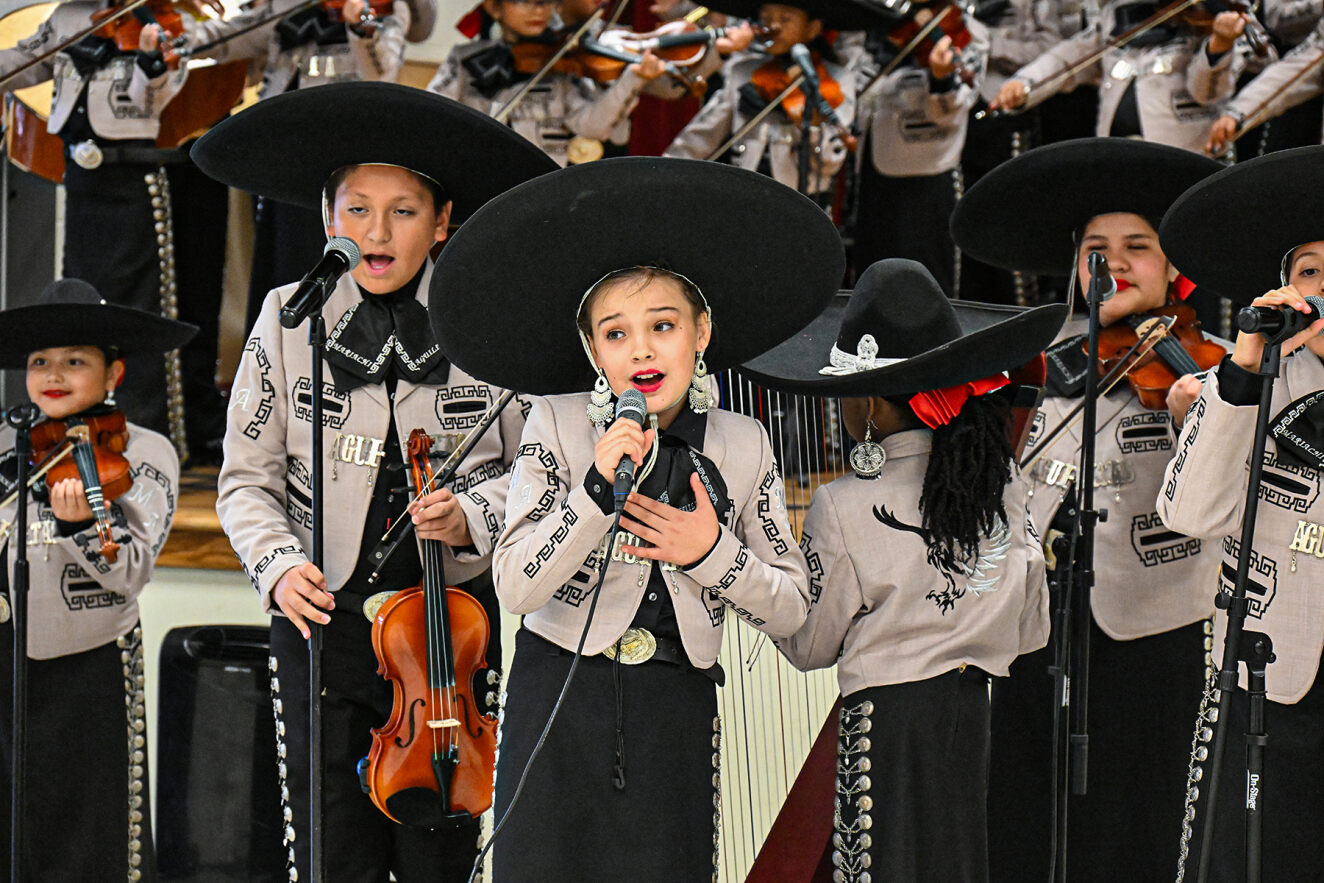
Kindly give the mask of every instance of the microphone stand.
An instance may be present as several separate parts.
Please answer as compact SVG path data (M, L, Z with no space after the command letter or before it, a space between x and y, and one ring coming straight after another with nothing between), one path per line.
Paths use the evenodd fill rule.
M806 75L801 87L805 98L800 125L800 136L797 153L798 167L797 190L806 197L810 197L810 168L812 149L811 141L813 108L817 106L817 90L813 79Z
M1288 323L1276 333L1264 333L1265 341L1260 363L1261 390L1251 457L1235 581L1231 596L1220 591L1215 597L1216 606L1227 611L1228 619L1222 664L1217 676L1218 715L1210 720L1213 731L1209 761L1206 814L1203 825L1197 880L1204 883L1208 877L1222 759L1226 748L1225 725L1238 678L1239 662L1246 661L1248 669L1247 781L1246 808L1246 882L1261 882L1263 801L1266 784L1263 773L1264 750L1267 743L1265 728L1266 668L1275 658L1269 635L1244 629L1249 606L1246 594L1258 506L1274 381L1280 371L1282 343L1294 332Z
M15 546L15 558L10 585L13 631L13 649L11 792L11 841L10 880L23 881L25 787L27 754L27 685L28 657L27 604L30 581L27 551L27 514L31 427L41 416L34 404L15 406L4 415L6 423L16 430L15 449L17 476L15 528L11 536Z
M1058 693L1054 709L1054 734L1062 732L1062 716L1069 711L1069 726L1064 743L1055 738L1054 751L1055 786L1054 811L1057 825L1053 858L1054 880L1063 883L1067 880L1067 855L1068 807L1070 795L1085 795L1088 782L1088 692L1092 614L1091 594L1094 583L1094 536L1096 523L1106 520L1107 513L1094 508L1094 482L1097 420L1098 358L1101 302L1112 294L1101 282L1106 278L1112 286L1105 258L1096 252L1089 256L1090 281L1087 296L1089 315L1087 372L1085 378L1080 464L1076 479L1078 505L1074 512L1067 574L1053 623L1064 627L1055 646L1055 660L1052 672ZM1059 757L1066 749L1065 764Z
M324 883L326 876L322 804L323 798L322 681L323 627L313 622L310 626L309 653L309 722L310 872L314 883ZM324 573L324 501L323 376L324 372L323 355L326 338L326 324L320 307L311 317L309 340L311 355L311 470L312 562L319 572Z

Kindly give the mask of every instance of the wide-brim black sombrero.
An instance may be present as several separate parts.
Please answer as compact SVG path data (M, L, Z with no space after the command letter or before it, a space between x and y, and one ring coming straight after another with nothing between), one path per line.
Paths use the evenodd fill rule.
M1052 304L1032 309L994 304L948 300L924 266L902 258L877 262L862 274L854 292L842 292L808 327L765 354L744 364L742 374L773 388L824 396L898 396L963 384L1024 365L1050 345L1068 316L1066 304ZM819 370L831 364L833 346L856 355L862 335L871 335L878 348L877 359L888 364L854 373L824 374Z
M94 346L117 350L120 354L166 352L183 346L198 332L197 326L127 307L105 303L95 288L85 281L74 279L63 279L53 282L44 289L35 303L0 312L0 369L24 369L30 353L53 347L72 346Z
M829 216L813 202L767 176L722 164L693 160L631 156L572 167L530 181L489 202L452 236L440 255L431 279L429 315L442 350L453 363L483 381L534 395L587 391L595 380L575 326L583 295L608 272L640 265L660 266L686 276L701 290L713 312L714 334L704 359L712 370L736 365L764 352L807 324L832 298L844 274L845 261L841 239Z
M1246 303L1281 285L1279 274L1282 260L1289 251L1305 243L1324 240L1324 147L1314 146L1276 152L1228 167L1194 185L1175 201L1163 219L1159 240L1169 261L1203 290L1210 290L1239 303Z
M1125 138L1087 138L1038 147L1000 165L982 177L958 202L949 224L957 247L981 262L1006 269L1046 275L1066 275L1075 262L1076 238L1092 218L1105 214L1123 212L1137 214L1157 224L1171 204L1188 188L1222 168L1217 161L1188 150Z
M323 187L334 172L347 166L372 163L402 166L439 182L453 202L451 223L456 225L492 197L531 178L558 168L553 160L531 142L477 110L430 92L390 83L349 82L296 90L272 97L222 121L198 140L189 154L205 174L229 186L307 208L320 209Z
M871 29L880 25L897 23L897 15L888 11L881 3L874 3L867 0L781 0L783 4L804 10L811 18L821 21L826 29L842 31L858 31ZM768 0L722 0L708 5L714 11L735 17L755 21L759 19L760 9Z

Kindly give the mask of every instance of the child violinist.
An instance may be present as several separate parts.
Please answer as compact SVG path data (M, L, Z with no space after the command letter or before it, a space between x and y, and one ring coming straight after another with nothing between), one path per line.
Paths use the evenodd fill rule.
M819 90L832 109L832 119L826 119L805 86L788 96L759 123L740 137L724 156L730 164L768 174L787 186L800 188L800 149L803 113L811 115L808 175L803 193L827 200L835 193L835 178L847 160L850 128L855 118L855 96L853 80L824 35L825 28L852 30L865 27L876 18L864 5L845 0L826 2L747 3L742 0L729 0L716 6L727 14L756 18L772 32L765 54L734 55L723 69L721 90L706 103L666 149L665 156L698 159L708 158L784 92L800 69L792 55L793 46L807 49L814 64Z
M403 549L378 570L375 554L386 528L408 508L419 538L443 541L445 577L497 613L487 569L526 404L512 402L460 463L452 483L411 502L404 470L404 444L414 428L424 428L454 450L501 393L448 363L429 330L425 300L432 271L429 253L455 223L503 188L555 166L521 137L468 108L418 89L382 83L344 83L278 96L228 119L199 141L193 153L201 169L229 184L310 208L322 202L326 234L356 241L363 260L339 280L322 310L329 330L324 353L330 380L313 393L307 328L282 329L277 314L295 286L271 291L240 363L231 398L217 509L222 525L271 620L271 662L290 879L309 879L308 640L312 628L324 628L323 685L325 864L337 880L464 881L475 854L479 828L476 817L457 825L416 817L408 825L392 822L361 789L357 767L372 746L371 728L383 726L392 712L393 685L377 676L370 628L384 592L419 585L422 566L417 548ZM310 559L312 533L310 395L321 394L325 403L325 559L320 570ZM489 659L500 660L498 630L489 643ZM325 140L309 141L307 131L323 132Z
M1244 628L1268 634L1276 657L1267 667L1265 720L1269 741L1264 756L1262 880L1312 880L1324 863L1324 844L1310 834L1324 818L1317 798L1324 784L1324 688L1319 673L1324 644L1324 610L1318 593L1324 573L1324 505L1317 490L1324 470L1324 421L1320 406L1324 378L1324 320L1306 318L1301 331L1283 343L1281 367L1273 387L1247 588L1249 607ZM1324 231L1319 194L1324 180L1324 149L1317 146L1274 153L1230 167L1198 184L1174 204L1162 223L1161 238L1172 259L1199 284L1213 286L1240 304L1307 312L1306 297L1324 295ZM1209 373L1202 387L1190 377L1185 389L1173 388L1173 399L1192 404L1156 499L1164 525L1222 547L1218 592L1231 594L1236 573L1261 382L1262 335L1239 333L1234 351ZM1225 749L1217 803L1209 880L1224 883L1245 879L1246 734L1248 727L1245 666L1225 717L1197 725L1224 727ZM1194 874L1207 803L1194 800L1189 857L1182 848L1189 880ZM1201 771L1199 793L1207 792L1212 771L1202 756L1188 755L1192 774ZM1214 660L1221 665L1228 614L1216 613ZM1212 708L1217 699L1212 681L1199 708Z
M822 315L794 341L750 363L746 371L769 386L842 399L844 426L857 443L849 458L854 471L815 491L800 542L810 562L811 609L805 625L777 646L802 671L837 666L841 690L833 861L838 879L910 880L976 881L987 880L986 796L988 787L989 679L1005 676L1016 655L1043 647L1049 634L1043 551L1028 517L1027 489L1012 460L1006 371L1038 358L1068 314L1063 305L987 314L987 305L948 300L932 276L917 262L895 258L877 263L863 274L847 304Z
M1109 0L1092 23L1039 56L1003 83L990 108L1011 109L1034 106L1056 94L1092 83L1100 83L1096 135L1137 138L1199 152L1204 149L1210 124L1219 117L1220 109L1231 96L1249 54L1244 35L1248 17L1228 10L1214 17L1211 31L1204 35L1178 17L1172 18L1104 52L1096 63L1073 71L1079 61L1107 48L1112 40L1122 38L1156 12L1152 4L1125 0Z
M1070 880L1161 879L1170 873L1179 824L1182 762L1190 749L1189 706L1205 667L1208 618L1212 612L1208 544L1163 528L1153 507L1164 467L1174 452L1169 412L1144 407L1125 381L1098 399L1095 444L1095 506L1109 514L1095 526L1093 569L1090 623L1088 794L1070 802L1066 869ZM991 264L1045 275L1073 268L1080 289L1088 285L1090 254L1102 253L1118 290L1100 307L1101 324L1121 330L1188 293L1158 244L1156 221L1184 188L1219 169L1218 163L1195 152L1128 139L1096 138L1057 143L1031 151L991 171L964 197L952 219L953 234L962 249ZM991 880L1048 879L1052 816L1052 680L1047 673L1053 654L1045 650L1016 661L1009 679L994 684L990 830ZM1048 355L1048 395L1032 430L1024 467L1031 483L1031 513L1038 535L1046 538L1076 481L1083 430L1070 413L1081 402L1088 362L1084 346L1088 320L1069 321Z
M534 404L512 473L504 526L493 561L498 594L506 610L524 617L508 682L496 777L494 880L709 880L715 873L720 736L715 687L725 679L717 660L728 613L774 636L789 636L802 622L809 604L805 562L791 534L780 475L767 434L755 420L713 407L707 373L754 356L807 322L832 295L845 265L838 236L829 218L812 202L763 176L717 164L652 158L620 158L568 169L531 182L490 203L447 245L433 279L432 316L447 352L475 375L547 396ZM547 223L569 208L616 233L571 246L566 225ZM619 398L643 398L647 418L614 417ZM613 475L625 461L634 464L633 475L614 502ZM722 230L719 243L700 231Z
M947 230L947 221L964 188L960 165L971 109L978 100L990 42L985 26L954 4L927 0L911 4L911 15L898 23L882 22L868 31L852 65L856 76L861 131L868 134L860 149L858 207L852 265L857 276L876 261L890 256L914 259L925 265L951 297L960 296L960 258ZM932 24L936 16L941 16L930 37L915 43L919 30Z
M628 118L646 84L664 75L664 62L647 52L640 61L626 65L616 81L602 89L583 76L551 69L510 112L509 126L550 155L561 166L595 160L603 155L605 141L623 144L628 140ZM555 28L560 0L484 0L483 10L500 25L500 39L480 39L455 47L438 69L427 89L493 116L506 105L551 58L559 44Z
M0 368L26 369L26 393L42 414L33 435L64 439L59 424L86 423L93 434L127 432L127 446L116 465L127 471L131 489L106 503L100 535L97 514L69 453L50 474L59 480L33 482L26 538L13 535L17 465L13 428L0 429L0 546L5 550L0 582L0 681L13 684L12 575L17 543L26 542L29 563L25 802L23 855L26 880L155 880L155 864L147 774L142 636L137 600L151 577L157 555L169 532L178 488L179 462L171 443L160 434L124 420L115 407L115 390L125 375L124 354L156 355L187 343L196 327L105 302L91 284L66 278L47 286L35 304L0 312ZM7 687L0 698L4 793L0 808L0 828L10 831L13 694ZM102 550L107 538L120 547Z

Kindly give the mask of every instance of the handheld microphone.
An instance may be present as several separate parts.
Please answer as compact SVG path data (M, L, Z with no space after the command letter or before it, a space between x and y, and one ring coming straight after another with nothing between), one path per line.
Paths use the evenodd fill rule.
M636 388L629 388L622 393L617 402L616 419L626 418L636 421L641 428L645 423L647 412L646 397ZM613 487L615 510L619 514L622 510L633 484L636 465L628 455L623 455L616 469Z
M1087 260L1088 267L1090 274L1090 280L1087 295L1087 302L1092 303L1096 301L1103 303L1117 293L1117 285L1115 280L1110 274L1107 260L1101 252L1091 252Z
M295 292L280 310L279 321L282 326L289 329L296 328L310 315L321 307L340 276L357 266L361 258L360 249L354 241L346 237L334 237L326 244L323 256L316 266L303 278Z
M1237 325L1240 330L1249 333L1260 333L1268 337L1289 337L1305 329L1324 314L1324 298L1312 295L1304 298L1311 308L1309 312L1301 312L1290 306L1249 306L1240 310L1237 316Z

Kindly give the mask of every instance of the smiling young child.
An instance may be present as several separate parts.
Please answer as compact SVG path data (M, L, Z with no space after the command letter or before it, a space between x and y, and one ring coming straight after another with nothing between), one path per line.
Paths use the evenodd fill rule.
M494 880L707 880L715 873L715 818L720 738L715 686L725 678L717 663L727 612L772 635L788 635L802 623L808 604L806 566L789 526L781 480L768 437L756 420L713 407L706 374L752 357L805 324L833 294L845 265L840 240L825 213L799 194L761 175L713 163L633 157L608 160L547 175L492 201L447 245L433 280L432 318L444 347L474 375L539 394L522 438L493 567L503 607L523 617L508 683L496 777L496 819L506 819L493 853ZM568 224L548 224L567 208L615 234L567 245ZM614 535L613 474L624 457L637 464L633 487ZM615 397L632 390L644 395L648 427L615 416ZM584 653L540 754L527 766L581 644ZM702 230L724 231L717 247ZM497 344L536 339L536 347ZM521 797L514 797L527 765Z
M0 546L5 551L0 579L0 683L12 684L13 638L9 582L18 542L26 542L30 569L28 619L26 812L23 849L27 880L155 879L146 755L142 636L137 601L152 574L156 557L170 529L178 487L179 462L171 442L157 433L129 422L126 450L132 488L107 504L112 536L121 546L113 561L99 553L102 547L82 480L66 476L48 488L38 480L28 505L28 536L13 537L17 464L13 428L0 429ZM65 278L49 285L33 305L0 312L0 369L26 369L27 394L46 420L74 423L115 413L114 391L125 375L124 353L145 357L184 345L198 330L193 326L105 302L89 283ZM7 687L0 698L0 750L4 793L11 788L13 696ZM10 830L9 798L0 805L0 829Z
M422 567L418 549L400 550L371 585L376 548L387 527L409 507L419 538L443 541L445 578L487 604L497 622L488 566L526 405L512 402L461 463L453 481L410 504L403 443L420 427L453 451L501 393L448 363L429 328L427 297L431 248L448 237L449 227L506 187L555 167L537 148L480 113L422 90L380 83L346 83L277 96L231 118L200 140L194 151L200 168L227 183L308 207L323 203L326 235L352 238L363 260L339 280L322 310L329 330L324 354L331 380L313 392L307 328L283 329L277 313L295 287L272 290L244 353L233 388L217 508L222 524L271 619L271 656L291 880L308 878L308 638L312 628L324 628L324 802L326 865L335 880L464 881L476 851L479 822L395 824L362 792L357 767L392 710L393 686L379 676L371 639L374 594L419 585ZM311 397L315 393L325 400L325 557L321 571L311 561ZM499 628L487 658L500 662ZM307 131L324 132L325 141L308 142Z

